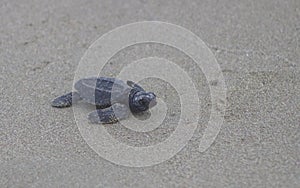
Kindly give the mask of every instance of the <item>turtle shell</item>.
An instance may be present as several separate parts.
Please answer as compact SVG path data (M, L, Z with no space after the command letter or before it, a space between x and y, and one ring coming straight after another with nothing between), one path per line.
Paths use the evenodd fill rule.
M76 82L74 87L78 92L81 98L87 102L104 108L116 103L121 103L125 104L128 103L128 99L130 91L131 91L132 87L131 87L121 80L113 78L103 77L91 77L89 78L85 78L80 80Z

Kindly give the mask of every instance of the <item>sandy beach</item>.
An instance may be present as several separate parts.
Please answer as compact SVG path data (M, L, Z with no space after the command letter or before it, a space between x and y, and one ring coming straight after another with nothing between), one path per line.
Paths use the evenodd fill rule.
M75 0L33 1L2 0L0 4L0 83L1 87L0 130L0 187L167 187L298 187L300 183L300 100L299 96L300 90L300 0L261 0L249 1L227 0L223 1L213 0L202 1L192 0L182 1L146 0L99 0L83 1ZM136 168L117 165L101 157L90 147L82 136L76 124L72 108L58 109L51 107L50 103L53 98L71 90L76 69L81 58L92 43L102 35L117 27L139 21L161 21L176 24L191 31L202 39L212 52L221 68L227 89L226 108L223 125L213 144L204 152L199 152L198 145L209 117L210 96L208 84L202 71L193 67L193 61L178 50L159 44L143 44L130 47L116 54L104 70L104 74L112 76L121 69L121 65L146 56L165 57L175 62L191 75L199 94L201 102L199 126L186 146L172 158L162 163L147 167ZM170 136L176 127L180 105L176 92L172 86L157 79L150 79L144 86L154 89L168 104L171 111L163 126L148 134L135 134L117 125L107 126L107 131L115 138L130 145L140 146L160 143L166 136Z

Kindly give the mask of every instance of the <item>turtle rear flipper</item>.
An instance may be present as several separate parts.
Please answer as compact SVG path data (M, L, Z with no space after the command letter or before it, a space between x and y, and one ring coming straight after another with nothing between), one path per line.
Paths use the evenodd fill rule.
M98 109L92 112L88 115L89 122L91 123L98 124L110 124L118 122L118 121L126 118L129 116L129 112L130 112L127 106L122 104L117 103L108 108L102 109Z
M53 107L60 108L70 107L72 104L73 103L77 102L82 99L81 98L80 95L76 92L71 92L61 96L54 99L51 104Z

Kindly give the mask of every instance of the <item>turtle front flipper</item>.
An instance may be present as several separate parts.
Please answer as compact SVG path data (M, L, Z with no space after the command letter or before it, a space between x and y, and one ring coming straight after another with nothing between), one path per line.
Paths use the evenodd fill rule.
M140 91L145 91L142 87L135 83L135 82L128 80L127 82L127 86L128 85L131 87Z
M71 92L61 96L54 99L51 104L53 107L60 108L70 107L72 104L73 103L77 102L82 99L81 98L80 95L76 92Z
M120 120L127 118L129 115L130 111L126 105L121 104L117 103L108 108L102 109L98 109L92 112L88 115L88 118L90 123L99 124L110 124L118 122Z

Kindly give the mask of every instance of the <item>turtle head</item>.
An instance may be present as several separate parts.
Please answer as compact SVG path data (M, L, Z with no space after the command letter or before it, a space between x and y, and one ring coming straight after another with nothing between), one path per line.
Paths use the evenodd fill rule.
M136 113L147 111L150 108L156 105L156 95L152 92L139 91L133 92L135 91L131 92L131 93L129 97L129 105L131 112Z

